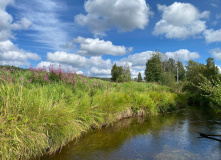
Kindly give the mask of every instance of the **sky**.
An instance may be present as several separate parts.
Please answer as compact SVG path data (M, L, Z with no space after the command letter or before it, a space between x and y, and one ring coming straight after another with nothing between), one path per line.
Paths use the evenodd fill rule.
M143 77L147 60L151 58L152 53L156 51L163 53L165 58L177 58L185 64L190 60L205 64L208 57L213 57L217 66L221 68L221 0L185 0L181 1L165 0L79 0L0 0L0 65L12 65L25 68L34 67L40 68L53 66L55 68L60 66L64 70L69 70L89 76L104 77L110 77L113 64L115 63L119 66L124 66L129 63L132 77L136 77L140 71Z

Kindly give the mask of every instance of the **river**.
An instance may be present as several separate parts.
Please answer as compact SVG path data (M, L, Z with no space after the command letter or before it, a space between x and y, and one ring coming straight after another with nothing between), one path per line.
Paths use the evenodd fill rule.
M121 120L113 125L99 130L94 130L87 133L77 140L68 144L65 148L64 146L61 151L55 155L42 157L42 160L149 160L153 159L166 160L180 159L189 160L221 160L221 142L205 138L198 138L199 136L198 131L207 134L221 134L221 122L215 118L214 113L210 110L194 107L189 108L172 113L168 113L163 115L149 116L145 118L133 118Z

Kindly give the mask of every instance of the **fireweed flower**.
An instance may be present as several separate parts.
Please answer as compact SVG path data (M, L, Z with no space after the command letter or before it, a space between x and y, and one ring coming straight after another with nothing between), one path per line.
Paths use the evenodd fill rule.
M48 80L48 76L46 74L44 77L45 82L46 81Z

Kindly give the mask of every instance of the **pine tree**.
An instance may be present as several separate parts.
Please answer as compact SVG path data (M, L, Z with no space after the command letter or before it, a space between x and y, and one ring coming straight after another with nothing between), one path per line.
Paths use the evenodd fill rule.
M186 71L185 70L182 62L178 61L178 74L179 80L183 80L185 76ZM175 78L177 78L176 76Z
M137 82L142 82L142 79L143 81L140 71L138 74L138 78Z
M148 60L146 64L145 75L146 76L145 80L149 82L159 82L161 79L163 69L162 66L161 57L161 53L157 52L154 54L153 54L152 58Z
M122 66L117 66L116 63L115 63L112 68L111 72L112 78L111 76L111 81L116 82L124 82L124 70Z
M111 80L111 81L116 82L118 76L118 72L117 69L118 71L117 67L116 63L115 63L112 68L111 73L111 77L112 75Z

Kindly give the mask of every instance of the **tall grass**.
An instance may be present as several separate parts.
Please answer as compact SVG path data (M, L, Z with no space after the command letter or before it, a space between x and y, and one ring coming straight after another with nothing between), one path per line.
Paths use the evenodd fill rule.
M130 82L121 84L106 82L89 78L72 72L66 73L59 69L57 70L51 67L48 73L45 69L35 69L31 68L30 71L19 71L4 69L0 69L0 155L0 159L30 159L47 153L52 154L70 141L78 137L92 128L99 128L105 125L110 125L115 121L132 115L155 114L161 112L163 113L177 108L182 99L178 94L172 93L170 89L156 84Z

